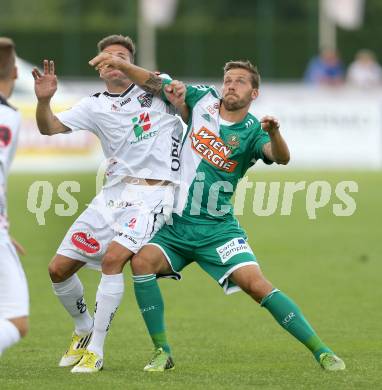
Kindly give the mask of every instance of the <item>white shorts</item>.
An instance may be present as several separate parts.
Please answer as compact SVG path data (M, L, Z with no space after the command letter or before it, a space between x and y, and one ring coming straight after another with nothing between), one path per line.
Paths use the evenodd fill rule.
M21 317L29 315L29 298L27 282L24 272L15 248L8 235L1 235L0 238L0 319L9 319Z
M102 259L111 241L117 242L135 253L152 238L170 217L173 208L174 192L174 185L161 186L135 185L121 182L110 187L103 188L101 192L96 196L88 207L76 220L67 233L56 253L84 262L91 267L100 269Z

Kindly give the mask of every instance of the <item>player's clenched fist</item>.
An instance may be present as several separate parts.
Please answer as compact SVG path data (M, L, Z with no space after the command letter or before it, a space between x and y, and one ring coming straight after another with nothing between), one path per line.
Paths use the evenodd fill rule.
M47 61L49 60L43 60L43 74L36 68L32 69L32 74L34 78L35 82L35 91L36 97L40 100L50 100L55 93L57 89L57 78L55 74L55 66L53 60Z
M270 133L274 132L278 130L280 125L277 119L271 116L265 116L260 121L262 129L267 132Z
M164 88L164 92L166 96L166 97L171 104L178 108L185 103L186 88L185 84L177 80L174 80L170 82L172 83L167 84Z

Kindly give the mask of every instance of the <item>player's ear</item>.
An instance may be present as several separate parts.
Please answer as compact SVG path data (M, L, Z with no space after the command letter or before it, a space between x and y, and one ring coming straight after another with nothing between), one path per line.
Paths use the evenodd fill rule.
M15 81L18 77L18 70L17 66L14 66L12 74L12 77Z
M252 91L252 95L250 96L252 96L252 100L255 100L259 95L259 90L256 88L255 87Z

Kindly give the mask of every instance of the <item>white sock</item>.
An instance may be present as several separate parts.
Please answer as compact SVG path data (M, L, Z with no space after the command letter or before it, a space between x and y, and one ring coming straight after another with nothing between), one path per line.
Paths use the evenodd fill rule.
M0 356L4 350L11 346L19 341L21 337L18 329L11 321L4 319L0 319Z
M83 286L77 274L75 274L63 282L57 283L52 283L54 292L62 304L73 319L75 323L75 333L80 336L83 336L90 332L93 326L93 322L86 305L83 294Z
M103 348L106 336L115 313L118 308L122 298L124 290L124 282L123 273L111 275L102 274L96 297L96 309L94 315L94 326L92 338L87 348L89 350L96 353L102 357L103 357Z

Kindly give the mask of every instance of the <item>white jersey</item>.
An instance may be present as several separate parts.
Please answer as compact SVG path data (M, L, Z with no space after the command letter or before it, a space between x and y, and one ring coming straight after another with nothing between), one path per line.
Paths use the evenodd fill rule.
M16 150L21 119L20 115L15 108L14 108L0 95L0 236L8 233L7 204L6 198L7 180L10 166Z
M150 179L167 180L175 183L179 182L180 163L179 158L179 151L183 128L180 119L173 114L172 107L159 98L133 84L123 94L115 94L107 92L97 93L82 100L70 109L56 115L59 120L73 131L82 130L88 130L95 134L100 140L104 154L108 161L106 175L109 181L127 176Z

